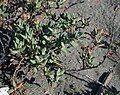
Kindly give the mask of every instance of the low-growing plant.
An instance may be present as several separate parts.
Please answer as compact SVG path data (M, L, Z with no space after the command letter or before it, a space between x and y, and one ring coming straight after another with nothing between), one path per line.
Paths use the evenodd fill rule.
M79 24L84 27L88 25L88 22L82 18L79 18L79 19L73 15L69 15L66 13L62 13L59 15L55 15L57 14L53 11L44 6L44 2L42 1L37 0L36 2L34 1L29 2L26 4L25 5L24 16L26 15L28 16L29 14L29 17L24 19L24 18L19 19L15 24L14 22L14 33L15 33L13 42L14 44L12 48L10 50L12 55L17 58L17 61L23 61L19 63L25 64L27 62L30 66L34 68L33 71L36 73L40 67L43 71L43 75L45 75L49 83L52 84L53 82L57 82L59 81L61 76L64 74L64 70L61 69L61 60L58 60L57 56L61 54L67 55L70 46L76 46L77 42L77 41L81 40L83 34L84 33L79 31L79 28L81 28ZM43 14L44 14L43 18L41 20L37 21L36 20L37 17L42 15ZM45 9L43 13L41 14L38 13L41 11L42 7L45 7ZM57 1L57 3L61 2L62 1ZM18 68L23 68L19 65L20 67Z
M0 2L0 18L2 18L7 17L7 13L6 12L7 8L4 2Z
M94 54L93 54L96 49L97 48L101 47L105 48L109 48L109 43L106 42L104 38L109 37L107 38L111 38L113 36L109 33L103 32L103 30L101 29L97 29L95 28L92 32L88 33L88 32L83 33L86 35L84 35L84 39L87 41L87 45L85 46L81 46L82 52L79 52L80 56L80 60L81 59L83 64L83 68L88 67L92 67L94 62L95 56L94 58Z
M94 48L89 46L85 47L87 46L83 46L80 48L84 51L81 53L80 54L80 58L82 61L84 66L87 65L89 67L90 64L92 66L94 61L94 57L95 58L92 53L93 49Z
M119 95L120 93L119 91L118 91L114 93L110 91L105 90L104 94L102 95Z
M18 22L15 26L16 28L15 33L14 46L11 50L11 53L16 56L20 58L18 59L22 59L22 57L25 57L25 61L26 60L32 65L36 66L36 68L40 67L48 69L47 68L49 67L50 70L48 70L50 73L51 69L50 68L51 66L53 70L54 68L53 67L58 66L58 70L54 70L58 72L60 64L59 62L61 62L57 59L57 55L61 53L66 54L67 54L68 50L67 47L71 46L69 45L75 46L76 41L81 37L83 33L74 28L76 28L76 27L75 23L73 26L73 21L77 22L76 18L73 18L67 14L63 14L60 18L59 20L55 21L55 19L49 19L51 20L45 23L46 24L39 23L35 24L33 21L34 26L32 26L26 21L18 21ZM51 17L56 14L50 14L49 17ZM46 71L47 73L47 70L43 70ZM47 76L48 78L48 73ZM72 27L72 31L71 29ZM54 80L56 80L55 78Z
M52 83L60 81L61 76L64 74L64 70L62 69L61 60L58 59L58 55L67 55L69 51L69 47L73 46L73 47L77 46L77 42L85 39L82 38L85 38L84 35L88 35L93 39L94 43L93 48L89 47L91 46L85 46L84 48L80 48L84 51L81 54L80 58L88 64L93 64L94 57L93 57L91 53L92 49L100 43L101 45L100 40L96 39L97 33L96 31L90 33L82 32L81 33L80 28L84 28L89 25L89 19L79 18L75 17L74 15L70 15L64 11L63 13L59 13L59 14L54 11L55 9L60 7L66 0L35 0L37 1L31 0L26 0L28 1L24 2L22 8L19 4L19 2L16 2L10 1L15 4L17 8L10 12L8 11L11 7L10 6L4 9L4 8L0 10L3 16L7 18L12 17L10 16L8 17L4 16L6 12L14 17L15 16L14 11L18 12L18 14L20 10L20 18L12 23L12 31L14 32L13 45L10 49L10 51L11 59L18 62L13 71L13 75L11 75L11 82L14 89L17 90L16 88L17 84L21 83L21 82L17 82L17 71L22 68L27 64L29 68L29 72L32 69L34 73L37 73L41 68L43 74L51 85L52 85ZM53 7L51 7L55 5L57 6ZM24 79L21 81L24 82ZM10 65L12 64L11 62Z

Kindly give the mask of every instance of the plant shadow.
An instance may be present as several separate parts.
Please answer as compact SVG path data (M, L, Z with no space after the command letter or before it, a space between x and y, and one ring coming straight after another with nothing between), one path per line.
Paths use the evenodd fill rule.
M85 90L87 91L82 91L83 94L81 95L96 95L101 85L96 82L95 80L95 82L91 81L93 82L88 82L88 84L86 85L85 86L89 89L92 91ZM103 89L104 89L108 91L109 91L114 94L120 92L113 86L109 87L109 85L107 86L108 88L107 90L104 86ZM98 81L101 83L103 83L104 80L107 74L107 72L105 72L100 76Z

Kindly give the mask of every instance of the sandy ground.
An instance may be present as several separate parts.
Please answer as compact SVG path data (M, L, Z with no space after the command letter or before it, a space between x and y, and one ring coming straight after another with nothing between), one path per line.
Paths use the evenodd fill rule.
M81 75L87 75L97 81L104 72L108 71L113 68L114 64L115 65L117 66L114 68L114 73L111 81L109 85L109 86L114 88L119 91L120 89L120 73L119 75L120 69L120 59L119 57L120 53L120 49L118 46L117 52L118 56L114 54L110 58L106 57L104 61L104 56L105 56L108 50L109 49L98 48L94 53L94 55L96 58L94 62L94 65L96 65L100 63L100 62L104 62L101 65L96 68L87 69L81 70L82 66L82 64L80 64L80 60L78 52L79 52L80 48L80 46L76 47L78 48L71 48L71 53L65 57L62 57L63 65L64 69L68 71L70 74L65 74L63 77L64 81L61 83L60 83L55 87L49 87L45 80L44 79L40 74L36 75L36 80L34 81L40 85L38 86L35 84L28 84L28 88L30 85L30 95L94 95L94 91L95 92L98 85L89 79ZM113 34L113 43L116 41L120 41L120 0L68 0L66 6L73 5L73 6L68 9L67 12L71 14L72 13L74 13L76 16L88 18L90 17L91 21L89 26L84 30L88 31L92 31L95 27L99 29L103 29L105 31ZM71 74L74 75L74 76L69 75ZM76 76L77 78L73 77Z
M71 53L66 56L62 56L61 58L63 63L62 64L63 68L68 72L63 76L63 82L59 83L54 87L50 87L47 83L46 79L39 72L37 75L29 74L27 75L32 77L30 78L35 78L35 79L34 83L30 83L29 77L28 81L27 79L28 83L26 86L27 89L28 87L29 94L27 95L95 95L96 89L99 86L91 80L81 75L87 75L91 77L93 79L97 81L103 73L108 71L114 68L114 71L112 79L109 85L109 87L112 87L118 91L120 91L120 73L119 75L120 69L120 49L119 45L118 48L116 51L117 55L115 54L109 57L104 58L108 51L108 49L101 48L97 48L94 52L94 56L96 57L94 63L95 66L101 63L101 65L97 67L93 68L85 69L84 70L82 69L83 65L80 60L80 57L78 52L80 52L80 48L81 44L87 44L85 42L79 43L79 46L75 48L71 48ZM120 0L67 0L66 5L67 6L72 5L67 11L68 13L73 14L73 13L77 16L79 17L90 18L90 25L82 31L91 31L95 28L102 29L106 32L113 33L112 44L114 47L114 42L120 42Z

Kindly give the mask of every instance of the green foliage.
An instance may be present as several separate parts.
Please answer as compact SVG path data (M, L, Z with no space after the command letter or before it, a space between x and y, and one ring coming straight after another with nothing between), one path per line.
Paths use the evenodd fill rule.
M46 77L47 78L49 84L50 83L50 85L52 85L52 83L56 83L56 82L59 82L61 80L61 76L64 74L64 71L59 68L53 71L51 70L51 68L47 68L45 67L45 69L43 71L44 71L44 74ZM52 71L52 72L51 71Z
M85 66L85 63L87 67L89 67L93 65L95 57L92 55L94 54L92 54L95 47L91 46L83 46L81 47L82 51L80 54L80 58Z
M55 12L51 10L46 8L44 15L45 15L45 19L38 22L35 21L36 16L40 16L41 15L36 15L37 12L41 11L40 9L44 4L43 0L36 0L36 3L35 1L27 2L27 4L25 4L25 14L30 13L30 18L23 20L25 19L21 19L16 22L18 23L14 23L14 29L13 31L15 32L14 39L14 45L11 49L11 54L15 56L19 62L20 60L24 58L23 64L25 62L29 63L30 66L33 66L33 70L36 74L38 72L38 68L41 68L43 71L43 73L49 81L50 83L57 82L61 79L60 78L64 73L65 72L61 69L60 68L61 65L60 60L57 59L57 56L61 54L67 55L70 46L77 46L77 41L81 40L83 34L84 33L79 31L79 25L80 23L85 26L88 26L84 23L88 21L80 18L81 19L79 19L74 16L68 15L67 13L63 13L58 16L57 16ZM62 4L64 0L60 0L56 2L58 3Z
M16 69L11 72L14 73L12 77L9 78L12 79L12 84L13 88L16 88L17 84L17 77L15 77L17 70L21 69L22 68L28 64L30 68L29 69L33 68L32 69L34 73L37 73L41 68L43 74L46 78L47 79L49 84L55 83L60 81L61 77L64 73L64 71L61 66L61 62L62 61L57 58L59 55L67 55L71 46L74 47L78 46L78 41L85 40L85 35L89 35L94 45L93 46L89 46L89 45L82 48L81 47L82 51L80 54L80 59L85 63L88 65L92 66L95 58L92 53L92 50L99 44L101 44L101 37L99 37L99 31L96 29L90 33L82 32L81 33L80 28L84 28L89 25L90 20L88 19L82 18L78 18L73 15L70 15L64 11L64 13L57 13L55 9L59 8L66 0L27 0L26 2L22 2L24 3L21 9L21 17L15 22L14 20L11 27L12 27L14 34L13 43L13 47L10 48L10 55L12 55L12 58L18 62L17 66L15 65ZM15 9L12 10L9 8L2 2L1 4L0 2L0 17L4 18L8 19L6 18L17 16L14 14L18 14L15 12L18 12L17 8ZM16 6L17 7L17 3Z
M113 93L109 91L105 90L104 94L102 95L119 95L120 93L118 90L116 93Z
M6 14L7 7L6 7L4 2L0 2L0 17L6 17L7 16L7 12Z
M17 76L15 79L15 75L17 75L17 71L27 65L29 65L30 69L32 68L33 72L36 73L41 69L43 72L43 74L46 78L50 84L58 82L61 80L61 76L65 73L61 66L61 60L57 59L58 55L67 55L69 51L69 47L74 47L78 46L77 42L82 40L83 38L84 32L80 32L80 28L84 28L89 25L89 19L79 18L75 17L74 15L70 15L67 13L61 13L59 14L53 10L60 7L66 0L29 0L23 4L21 11L21 16L18 20L13 22L11 28L14 33L13 44L13 45L10 49L10 55L12 55L12 58L18 62L17 66L15 65L16 66L15 70L13 70L14 73L11 79L13 87L15 89L18 83L17 80ZM7 18L17 16L13 13L18 12L17 8L9 12L10 8L6 8L3 2L0 6L1 7L0 11L3 18ZM90 64L93 64L93 59L95 58L91 55L88 56L84 50L83 51L83 55L82 53L81 58ZM52 6L55 5L55 7ZM8 15L5 14L10 14Z

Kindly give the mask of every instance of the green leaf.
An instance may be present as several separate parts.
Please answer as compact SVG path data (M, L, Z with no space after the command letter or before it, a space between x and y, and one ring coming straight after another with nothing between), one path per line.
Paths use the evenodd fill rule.
M53 63L54 61L51 59L49 59L49 63Z
M2 14L3 17L7 17L9 15L5 13Z
M14 42L15 49L19 48L18 47L17 43L14 41Z
M48 58L50 55L48 52L46 55L45 53L44 59L48 59Z
M16 83L14 79L13 79L12 83L14 88L15 86L16 88Z
M53 31L53 29L49 27L48 28L52 33Z
M43 0L38 1L40 0L37 0L36 3L36 7L37 9L41 7L42 1Z
M19 44L19 48L22 48L24 46L24 42L20 41Z
M36 61L31 59L30 61L32 64L36 64Z
M42 40L42 44L45 45L46 43L46 41L44 40Z
M0 6L4 5L4 2L0 2Z
M35 38L30 39L32 40L32 44L35 45L37 43Z
M19 40L20 41L16 36L15 41L18 45L19 44Z
M76 47L79 45L74 41L71 41L70 44L71 46Z
M59 74L61 70L59 69L61 68L58 68L57 72L57 76Z
M59 68L57 71L57 76L60 76L64 74L64 71Z
M48 60L49 59L47 59L43 61L42 64L44 66L47 64Z
M46 48L45 46L42 50L42 55L45 55L46 53Z
M38 70L35 66L33 69L34 73L37 73L38 71Z
M65 71L63 69L59 74L59 75L63 75Z
M61 51L63 55L67 55L68 53L67 49L66 48L62 48Z
M40 56L37 56L36 54L35 58L36 58L39 63L40 61Z
M13 54L16 54L20 52L20 50L11 50L12 55Z
M82 18L82 23L85 24L85 20L86 19Z
M42 36L48 41L51 39L46 35Z
M48 76L52 79L54 79L54 75L50 75Z
M20 34L23 38L27 40L27 36L26 36L22 34Z
M62 41L61 44L62 48L65 48L65 45Z
M28 25L26 25L26 32L29 32L30 29Z
M61 43L61 47L62 45L61 52L62 54L67 55L68 51L67 48L66 48L64 43L62 41Z
M56 82L58 82L60 79L61 78L57 76L56 78Z
M95 57L90 57L88 60L89 64L93 64L93 62Z

